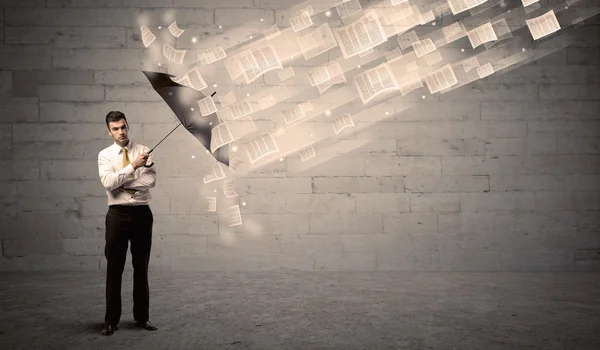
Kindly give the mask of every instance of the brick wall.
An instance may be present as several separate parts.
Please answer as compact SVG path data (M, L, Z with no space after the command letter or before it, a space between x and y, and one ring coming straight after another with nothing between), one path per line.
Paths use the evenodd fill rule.
M188 132L180 128L156 149L157 185L152 189L154 222L151 270L249 270L268 269L335 270L523 270L585 269L600 266L600 36L597 15L576 31L570 45L513 70L499 73L441 95L396 97L355 115L356 130L342 134L330 148L317 149L317 165L309 167L290 156L236 179L236 188L243 202L243 227L228 228L227 215L207 213L205 197L213 191L201 181L212 161ZM287 27L290 7L301 2L273 0L0 0L0 223L2 251L0 270L100 270L105 268L104 247L105 191L98 178L97 153L112 143L103 120L109 110L122 110L130 121L132 139L151 147L177 124L175 116L147 82L141 69L160 69L139 40L140 20L154 29L167 26L175 19L181 28L197 34L199 46L234 46L273 23ZM296 88L270 72L250 85L233 86L238 96L261 89ZM294 61L297 74L339 57L338 48L310 61ZM227 72L220 68L210 74L207 83L218 82L221 93L231 88ZM282 125L268 118L257 118L259 128L272 131ZM460 54L460 46L450 45L441 49L444 58ZM577 11L597 11L598 2L591 1ZM324 121L312 121L312 128L330 127ZM542 6L557 6L558 0L542 1ZM300 95L285 102L305 101ZM374 115L382 116L378 123L371 123Z

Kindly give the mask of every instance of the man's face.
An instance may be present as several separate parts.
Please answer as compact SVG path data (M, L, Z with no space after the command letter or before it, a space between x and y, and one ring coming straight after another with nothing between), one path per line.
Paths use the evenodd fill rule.
M115 122L109 122L109 133L117 144L124 145L128 144L128 127L126 121L123 119Z

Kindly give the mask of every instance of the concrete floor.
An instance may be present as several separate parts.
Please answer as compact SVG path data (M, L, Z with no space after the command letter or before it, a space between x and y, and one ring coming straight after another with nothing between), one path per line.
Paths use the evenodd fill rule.
M110 337L100 336L105 307L103 273L2 273L0 284L0 349L464 349L600 349L600 272L487 273L330 272L271 271L269 272L151 273L150 287L151 309L150 319L160 330L152 332L132 327L132 276L125 272L123 284L123 314L118 330Z

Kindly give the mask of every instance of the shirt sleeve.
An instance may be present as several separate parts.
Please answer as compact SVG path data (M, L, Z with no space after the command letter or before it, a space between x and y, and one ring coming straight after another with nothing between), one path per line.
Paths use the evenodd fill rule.
M121 170L115 172L113 167L108 156L101 151L98 156L98 162L99 174L100 180L104 188L109 191L112 191L119 187L126 182L128 177L133 174L135 170L131 164L127 165L126 167Z
M154 164L150 167L140 167L140 176L124 184L124 188L126 189L143 190L155 187L156 179L156 168ZM148 158L147 164L151 164L155 161L151 153ZM149 152L149 148L145 147L143 151L145 153Z

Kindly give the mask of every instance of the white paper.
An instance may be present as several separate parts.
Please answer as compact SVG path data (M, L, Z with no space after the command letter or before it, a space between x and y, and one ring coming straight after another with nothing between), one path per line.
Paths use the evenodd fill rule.
M462 21L458 21L448 26L442 28L442 31L445 39L447 43L449 43L459 39L463 37L467 34L466 30Z
M342 69L338 62L333 63L328 66L329 75L332 77L326 81L317 85L320 95L326 91L333 86L339 84L344 83L347 81Z
M216 112L217 110L216 106L212 97L209 96L197 101L200 110L200 114L203 116L207 116Z
M297 16L290 18L290 24L292 28L293 32L297 32L309 27L313 24L313 22L310 15L306 12L302 12L299 16Z
M226 197L229 198L236 197L239 195L238 194L235 190L235 186L233 181L229 180L223 182L223 191Z
M343 19L351 16L361 11L363 9L362 8L359 1L357 0L350 0L336 6L336 9L340 17L340 19Z
M142 41L144 45L146 48L148 47L155 41L156 37L147 26L143 25L141 27L141 31Z
M538 17L527 20L526 19L526 23L532 36L534 40L537 40L553 33L560 30L560 25L553 10L551 10L546 13Z
M387 37L380 22L376 10L367 10L364 15L354 22L346 26L336 29L334 33L343 55L345 59L349 58L371 49L387 41Z
M207 211L211 212L215 212L217 209L217 198L215 197L207 197L208 207Z
M414 50L414 51L417 57L421 57L430 53L436 50L435 44L433 43L432 39L428 38L412 43Z
M281 33L277 25L273 25L268 29L263 32L264 35L266 40L271 40L281 35Z
M228 123L222 123L212 128L211 133L211 141L210 145L211 149L211 153L213 153L219 148L234 141L235 139Z
M524 7L526 7L530 5L539 1L540 0L522 0L522 3Z
M211 170L211 174L204 176L203 180L205 184L225 178L225 174L221 166L221 163L215 163L212 168Z
M354 84L364 105L377 96L385 92L400 88L387 62L374 68L368 70L361 74L354 80Z
M431 94L448 88L454 85L458 82L450 64L448 64L441 69L433 73L425 78L426 82Z
M419 68L416 61L412 61L408 63L407 63L405 67L406 71L409 73L410 73L419 69Z
M467 35L471 44L473 48L475 48L484 43L497 40L498 39L491 23L487 22L485 24L467 32Z
M236 102L238 100L237 99L233 91L229 91L229 92L225 94L218 97L218 99L221 105L221 107L224 107L232 104Z
M278 69L282 69L281 63L273 46L269 45L262 48L244 51L244 52L239 59L245 80L248 85L264 74L272 70Z
M431 66L441 61L442 61L442 57L439 51L437 50L435 50L435 51L431 53L424 56L425 59L428 66Z
M332 126L336 135L340 133L343 129L349 127L353 127L355 126L353 121L350 115L348 114L344 114L346 115L339 116L335 118L332 122Z
M424 87L422 80L422 78L415 72L413 72L409 74L404 76L403 77L402 83L400 85L400 91L402 96L404 96L408 94L416 89L423 87Z
M297 38L297 43L306 61L321 54L324 53L337 46L334 36L328 24L326 22L308 34Z
M313 147L309 147L299 151L300 156L302 161L305 161L311 158L316 157L316 153Z
M488 76L494 73L494 70L490 62L486 64L477 68L477 72L479 76L479 78L483 78Z
M164 42L163 47L163 55L170 61L174 63L180 64L182 63L184 58L187 51L188 50L178 50L174 48L170 45Z
M238 119L246 116L254 112L248 100L243 101L230 105L222 111L227 115L227 120L230 117L234 119Z
M406 33L398 37L398 39L397 39L401 49L405 50L413 45L413 43L414 43L419 41L418 37L415 31L413 30L411 31Z
M295 107L282 111L282 113L284 117L285 123L288 125L305 117L305 110L299 105L295 106Z
M278 152L279 150L272 135L270 134L264 134L248 142L247 147L247 152L250 162L253 163L271 154Z
M277 102L272 94L270 95L260 99L259 101L259 105L262 111L272 106Z
M242 160L237 157L235 157L231 160L230 161L229 167L232 171L236 171L239 165L240 165L245 162L242 161Z
M206 88L207 85L203 78L201 74L198 66L196 66L184 74L180 76L172 77L171 80L177 83L194 89L195 90L200 91Z
M431 10L427 12L422 14L419 14L419 21L421 25L431 22L435 20L435 17L432 10L431 12Z
M475 56L466 60L461 63L462 64L464 69L467 73L472 69L479 67L479 63L477 57Z
M385 11L382 11L382 16L386 25L404 24L406 23L402 23L406 18L412 15L415 11L411 5L407 0L392 8L386 8Z
M227 56L223 48L221 47L218 47L214 48L203 49L198 53L197 57L201 64L206 65L210 64L225 58Z
M448 3L453 14L455 15L464 11L466 11L478 6L486 2L488 0L448 0Z
M237 226L242 225L242 219L239 205L231 206L228 210L229 227Z
M389 52L386 52L385 55L387 62L392 62L399 59L403 57L403 55L400 49L398 47L393 50Z
M177 37L181 36L184 32L185 30L180 29L177 25L176 21L174 21L168 28L169 32L175 37Z
M289 67L283 68L283 69L277 72L279 78L281 82L282 82L291 78L295 76L295 72L293 68L291 66Z

